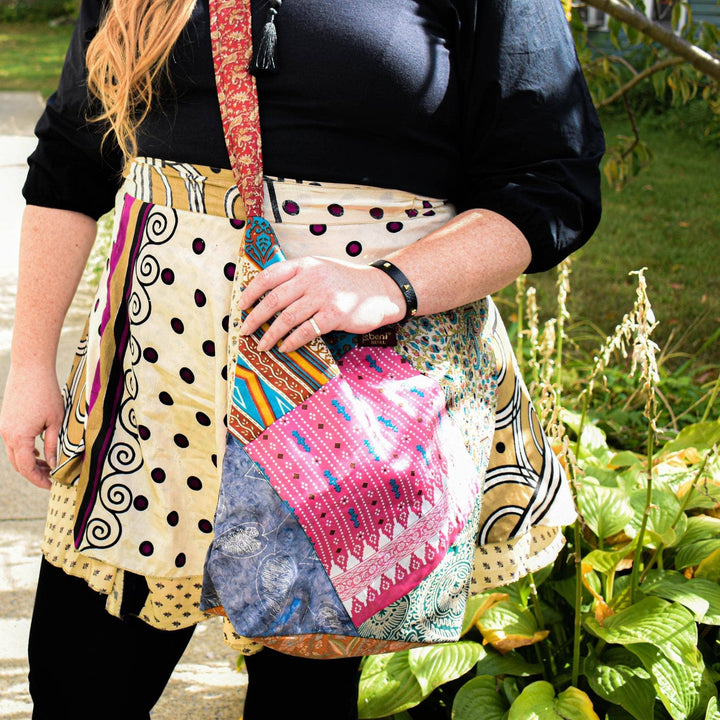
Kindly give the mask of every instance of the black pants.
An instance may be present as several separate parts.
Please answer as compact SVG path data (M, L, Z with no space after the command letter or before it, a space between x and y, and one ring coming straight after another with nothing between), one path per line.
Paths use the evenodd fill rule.
M105 612L105 597L91 590L84 581L67 575L42 559L29 641L30 691L34 703L33 720L97 720L147 720L192 636L193 628L171 631L158 630L135 618L120 620ZM249 680L243 720L280 720L306 714L316 720L349 720L357 718L357 688L360 659L318 660L293 657L265 649L246 659Z

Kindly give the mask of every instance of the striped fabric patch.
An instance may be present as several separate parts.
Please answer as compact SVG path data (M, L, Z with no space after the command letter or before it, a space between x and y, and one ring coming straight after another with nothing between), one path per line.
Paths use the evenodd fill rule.
M276 347L267 352L256 351L257 343L267 329L266 324L251 336L238 338L234 368L228 426L230 433L243 443L249 443L276 420L303 402L331 379L339 375L339 371L322 342L318 340L290 353L280 353ZM248 220L240 269L242 281L245 285L264 268L285 259L271 226L264 218L254 217Z

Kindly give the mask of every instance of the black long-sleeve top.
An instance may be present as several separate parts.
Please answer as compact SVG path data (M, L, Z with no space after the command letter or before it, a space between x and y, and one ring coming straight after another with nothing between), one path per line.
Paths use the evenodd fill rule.
M258 77L264 171L281 177L390 187L451 200L460 210L476 207L492 209L508 218L524 232L533 252L529 273L551 268L589 239L600 218L599 162L604 150L603 135L583 79L560 0L285 0L277 17L278 73ZM120 183L121 157L111 143L101 144L103 128L86 120L93 110L86 87L85 52L98 27L105 0L84 0L59 84L37 126L38 146L29 159L29 171L23 192L28 203L78 211L97 218L111 208ZM216 92L209 34L208 0L199 1L171 56L169 79L138 134L139 155L229 168ZM253 32L258 37L265 18L267 0L253 0Z

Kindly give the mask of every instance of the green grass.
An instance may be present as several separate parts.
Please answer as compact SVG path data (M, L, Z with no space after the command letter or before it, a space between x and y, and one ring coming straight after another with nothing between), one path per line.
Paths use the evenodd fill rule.
M0 27L0 91L36 91L47 97L55 90L60 76L60 70L69 42L72 31L72 25L61 25L53 28L47 23L15 23L1 22Z
M694 128L682 130L680 123L662 126L655 117L640 122L641 136L654 150L654 159L618 193L604 184L603 219L593 238L574 255L571 280L570 311L575 321L588 321L609 335L634 302L636 278L627 273L645 267L651 301L659 324L654 337L662 348L692 355L699 353L695 366L720 364L720 195L720 148L715 144L704 142ZM556 273L550 272L528 277L528 283L536 286L542 309L553 315ZM631 134L618 119L609 119L604 124L609 143L616 134ZM514 291L509 287L502 297L512 297Z

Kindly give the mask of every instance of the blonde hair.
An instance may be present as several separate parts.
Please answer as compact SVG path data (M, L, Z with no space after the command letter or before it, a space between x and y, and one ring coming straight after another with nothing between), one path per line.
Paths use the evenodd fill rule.
M137 149L136 132L150 110L159 76L166 72L169 57L174 45L188 21L197 0L112 0L96 35L89 45L86 57L88 72L88 87L101 103L102 111L92 119L108 123L107 137L113 134L126 161L135 156Z

